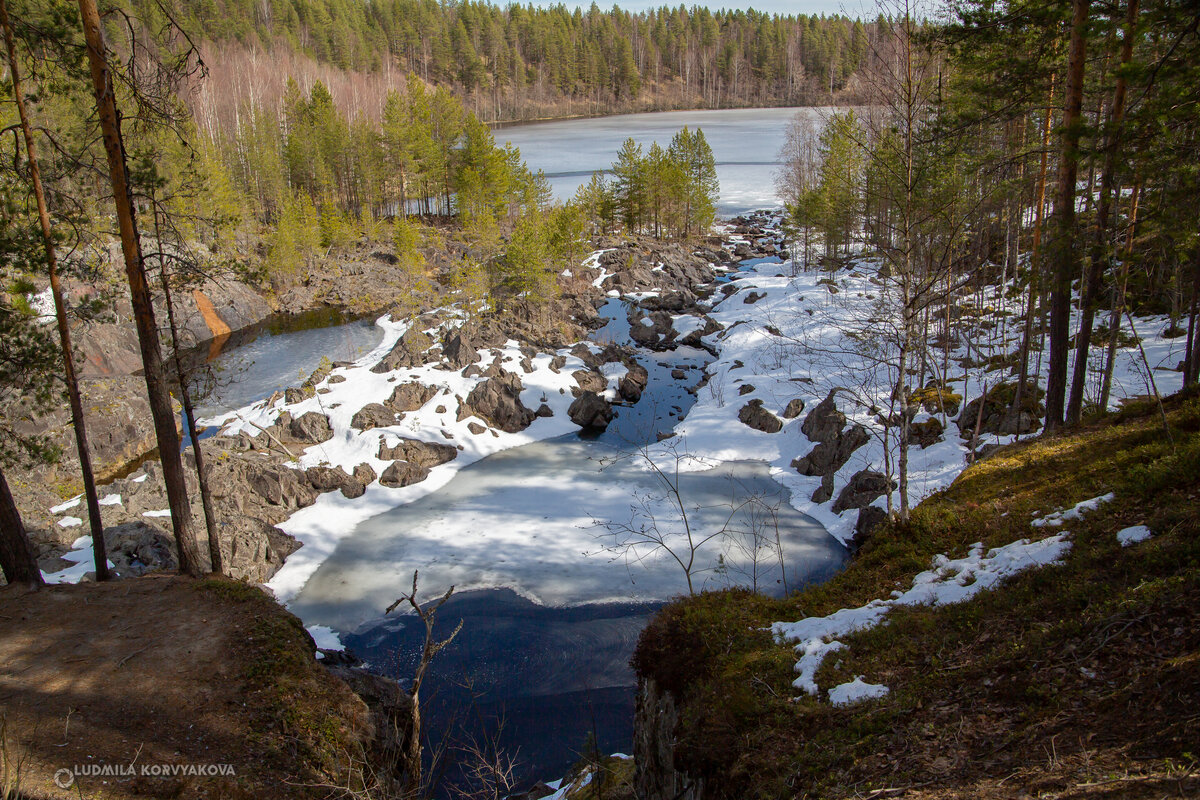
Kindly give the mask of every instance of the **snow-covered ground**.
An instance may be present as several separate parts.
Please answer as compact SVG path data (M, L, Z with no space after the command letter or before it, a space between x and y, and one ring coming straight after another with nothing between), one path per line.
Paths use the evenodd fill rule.
M851 540L859 511L832 512L830 503L811 500L822 479L800 475L789 465L815 446L800 430L807 413L836 387L837 404L850 425L861 424L871 436L834 475L834 498L853 474L866 468L895 475L895 453L890 451L877 409L886 409L893 379L872 355L871 327L881 292L875 263L864 258L833 274L785 261L759 259L730 274L731 295L715 294L710 314L725 330L703 338L719 355L706 369L709 379L686 416L674 422L675 439L647 450L658 463L699 472L731 460L764 462L771 477L789 491L792 507L820 522L841 543ZM467 426L477 418L456 419L460 401L483 379L427 365L378 374L370 371L408 329L408 323L384 317L377 322L384 335L379 345L351 365L335 369L317 388L321 393L295 404L261 402L202 422L233 433L270 426L285 410L294 418L312 410L328 415L334 432L332 440L306 448L294 466L333 465L352 471L357 464L370 464L378 475L391 463L378 458L380 440L392 445L402 437L458 446L458 458L434 468L425 480L404 488L387 488L374 481L363 496L353 500L328 492L280 526L305 545L291 556L269 585L285 601L293 597L346 536L368 518L439 491L465 466L499 451L577 430L567 415L575 383L570 373L586 365L564 349L565 364L557 371L550 369L551 353L532 358L530 374L521 369L522 355L514 341L499 350L503 368L520 376L525 387L520 399L532 410L544 403L554 412L516 434L490 429L474 435ZM1000 291L985 288L972 299L977 308L1008 311L996 327L980 326L951 350L945 384L967 402L1008 374L958 366L969 355L975 363L1014 351L1020 338L1019 301L1001 299ZM966 467L968 450L953 419L947 419L944 437L927 448L911 447L908 471L910 500L913 504L950 483ZM397 384L412 381L436 387L439 394L395 425L362 432L349 423L365 404L385 401ZM1182 376L1172 369L1182 356L1182 339L1165 339L1166 318L1142 318L1135 321L1161 394L1179 390ZM1112 400L1147 392L1148 378L1137 346L1119 350ZM773 434L755 430L739 421L738 412L752 399L776 415L798 398L806 409ZM65 516L80 503L77 497L52 509L64 527L79 523L77 516ZM703 326L695 315L676 315L674 324L681 337ZM607 277L594 253L581 264L601 287ZM616 364L605 368L610 396L624 369ZM980 443L1007 443L1019 437L990 435ZM497 352L481 350L477 363L484 369ZM1035 354L1033 367L1045 371L1045 359ZM653 287L629 298L654 296ZM922 413L913 421L918 424L934 416ZM461 324L452 313L445 325Z
M545 402L554 416L536 419L525 431L511 433L490 429L478 435L471 433L467 425L486 423L474 416L458 420L459 403L484 377L464 378L460 371L441 370L433 364L378 373L370 371L407 331L410 323L383 317L377 322L386 332L381 344L350 366L338 368L316 386L319 393L298 403L263 402L201 422L221 426L223 435L245 432L252 435L274 423L285 410L295 418L312 410L327 415L335 436L328 441L305 448L293 465L300 469L320 465L343 467L348 474L359 464L370 464L378 476L392 463L378 458L381 441L392 447L402 438L456 445L460 450L456 459L433 468L426 480L401 488L388 488L375 481L360 498L349 499L336 492L323 493L313 505L297 512L279 527L303 543L268 584L284 603L294 596L335 547L364 520L439 490L462 468L490 454L575 430L566 413L572 401L573 371L587 368L581 360L564 350L565 365L556 372L549 367L553 356L539 353L532 361L532 373L525 373L519 365L523 357L515 341L499 351L505 370L520 375L524 386L520 399L527 408L536 409ZM413 381L438 388L438 394L417 411L407 413L402 421L393 426L362 431L350 425L355 414L369 403L383 403L399 384ZM484 351L476 363L485 369L494 357L493 351Z
M836 387L838 408L847 416L847 425L860 424L871 434L869 442L854 452L836 474L833 498L855 472L870 469L896 476L895 430L887 453L879 411L888 409L895 367L882 362L876 349L886 325L878 310L882 292L876 262L863 257L835 274L787 262L761 260L733 275L730 283L737 291L727 297L717 294L711 316L724 326L724 332L705 338L719 349L719 358L709 366L710 379L685 419L674 428L685 450L696 457L692 468L703 469L712 461L761 460L769 465L772 476L790 490L793 506L821 522L839 541L848 542L853 535L858 511L832 512L830 501L820 503L810 500L822 478L800 475L790 466L793 459L806 455L814 446L800 430L807 413ZM1002 299L1000 290L989 286L963 303L1007 312L993 328L988 320L955 343L950 352L945 385L967 403L1002 380L1016 380L1005 371L959 366L968 357L974 364L1017 351L1021 335L1021 301ZM908 474L911 505L950 484L965 469L970 451L953 419L921 412L912 420L915 425L937 416L947 425L942 440L926 448L910 446ZM1147 317L1135 320L1159 393L1165 396L1182 388L1182 374L1173 370L1183 356L1184 340L1164 338L1168 317ZM1118 350L1113 379L1112 408L1124 397L1149 394L1151 385L1137 345ZM775 433L761 432L739 422L738 413L748 401L757 399L778 416L795 397L803 400L806 410ZM1031 373L1040 370L1042 387L1048 365L1044 354L1032 353ZM982 435L979 444L1009 444L1021 436ZM1102 364L1104 347L1092 347L1094 377ZM872 503L886 508L886 496Z

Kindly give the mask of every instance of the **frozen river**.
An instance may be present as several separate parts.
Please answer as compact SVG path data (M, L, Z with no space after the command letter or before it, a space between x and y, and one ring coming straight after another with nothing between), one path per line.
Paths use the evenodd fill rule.
M741 585L776 594L825 579L841 567L846 551L816 522L791 508L787 491L757 462L726 462L706 471L685 471L664 483L638 450L672 429L696 400L688 392L713 356L702 350L682 348L670 353L641 352L651 380L640 403L621 409L607 432L593 439L575 433L499 452L464 468L435 492L355 524L287 605L309 626L325 625L374 668L406 681L411 675L424 630L411 615L383 615L383 610L409 587L414 570L420 570L422 595L439 594L452 583L458 592L442 610L439 628L465 620L461 635L434 663L426 712L431 729L452 735L497 736L500 746L519 755L523 780L555 777L575 761L589 734L608 752L630 748L635 679L627 663L641 629L663 601L688 592L685 572L669 553L659 548L620 548L613 526L644 526L649 510L663 531L679 529L684 517L702 535L726 529L698 550L692 576L696 591ZM497 142L512 141L532 168L544 170L557 197L567 200L594 171L608 169L624 139L666 144L683 125L703 130L717 160L721 190L718 214L726 216L779 205L773 182L786 127L796 108L648 114L512 126L496 131ZM356 321L344 326L267 335L225 357L228 371L243 370L208 412L261 398L314 369L322 357L348 359L379 342L380 333ZM593 335L598 340L628 343L628 323L621 301L613 299L604 310L613 322ZM684 514L671 501L672 488L679 488ZM241 355L255 358L255 364L236 366Z

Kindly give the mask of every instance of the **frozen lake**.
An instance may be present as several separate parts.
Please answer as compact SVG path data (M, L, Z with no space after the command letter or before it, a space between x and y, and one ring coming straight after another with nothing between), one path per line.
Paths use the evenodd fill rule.
M773 178L779 166L778 154L784 142L787 123L798 113L818 117L828 113L827 109L802 108L774 108L650 113L506 126L493 131L497 143L512 142L532 170L543 169L557 198L565 200L573 196L578 187L589 180L593 172L607 170L614 161L624 140L631 137L646 149L655 140L665 148L674 134L685 126L702 129L716 159L720 190L718 216L731 216L758 209L780 206Z

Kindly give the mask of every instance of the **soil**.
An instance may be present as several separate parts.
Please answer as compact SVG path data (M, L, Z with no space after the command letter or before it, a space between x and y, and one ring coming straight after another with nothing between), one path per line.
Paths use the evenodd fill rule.
M148 576L108 583L55 586L32 592L22 587L0 587L0 732L10 781L17 780L26 796L42 798L179 797L303 797L311 793L304 787L328 781L343 759L370 733L365 704L314 661L312 641L295 618L257 588L228 580ZM232 775L165 777L150 774L166 765L209 766ZM79 777L65 790L62 769L105 767L133 774Z

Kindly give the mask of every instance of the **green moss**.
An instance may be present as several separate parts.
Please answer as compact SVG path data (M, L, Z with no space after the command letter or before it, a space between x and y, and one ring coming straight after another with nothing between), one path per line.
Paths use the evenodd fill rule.
M965 472L952 486L924 501L905 524L890 522L878 529L842 574L782 601L735 592L703 595L669 605L649 626L632 661L637 671L675 694L681 717L675 753L677 766L716 785L738 788L714 797L841 796L862 793L874 784L897 786L927 782L932 759L943 753L958 754L958 766L937 776L941 785L966 785L1000 763L998 779L1022 763L1043 764L1042 737L1052 729L1065 753L1068 738L1106 737L1114 746L1182 758L1195 726L1164 726L1154 707L1200 705L1200 661L1186 633L1200 625L1200 399L1190 393L1166 401L1171 437L1164 433L1156 404L1107 416L1080 430L1010 447ZM774 644L764 631L771 621L825 615L906 588L937 552L959 557L977 540L990 548L1043 533L1029 527L1030 518L1112 491L1119 500L1069 525L1073 547L1065 566L1027 572L963 605L895 609L882 626L841 639L847 647L826 659L816 676L819 686L830 687L861 675L892 690L885 699L839 709L810 697L794 698L791 648ZM1157 536L1135 548L1121 548L1114 532L1138 523L1148 524Z

